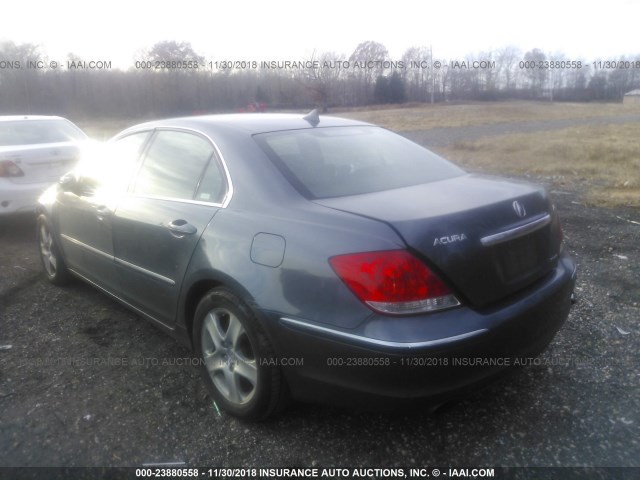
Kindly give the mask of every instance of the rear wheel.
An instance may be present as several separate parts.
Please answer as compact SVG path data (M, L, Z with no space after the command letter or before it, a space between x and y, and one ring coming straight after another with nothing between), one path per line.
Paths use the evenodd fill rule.
M259 420L264 419L276 412L284 405L285 389L281 371L273 360L274 354L271 345L251 311L239 298L226 288L217 288L210 291L201 301L196 309L193 333L193 342L197 354L203 361L201 371L212 397L224 410L233 415L244 419Z
M56 285L62 285L70 282L71 276L62 258L51 229L49 221L46 216L41 214L37 219L37 234L40 257L48 279L52 283Z

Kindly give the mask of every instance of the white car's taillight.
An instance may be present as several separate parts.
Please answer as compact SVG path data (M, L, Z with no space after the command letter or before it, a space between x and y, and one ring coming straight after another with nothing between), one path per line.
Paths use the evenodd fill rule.
M0 160L0 177L19 177L24 176L23 171L13 162L9 160Z

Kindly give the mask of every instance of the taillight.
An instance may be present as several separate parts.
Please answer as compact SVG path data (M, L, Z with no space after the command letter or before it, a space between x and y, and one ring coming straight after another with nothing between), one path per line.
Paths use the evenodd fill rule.
M328 262L339 277L359 299L374 310L389 314L409 314L433 311L459 305L458 301L445 284L421 262L405 250L392 250L350 254L331 257Z
M25 175L20 168L13 162L9 160L0 161L0 177L20 177Z

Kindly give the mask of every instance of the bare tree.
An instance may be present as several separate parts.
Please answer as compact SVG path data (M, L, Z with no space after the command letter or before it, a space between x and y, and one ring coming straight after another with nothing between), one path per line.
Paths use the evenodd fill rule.
M515 75L516 77L518 63L522 56L521 50L514 46L508 46L498 50L497 57L498 74L500 78L504 80L504 89L511 90L515 88Z
M429 48L425 46L419 47L412 47L406 50L401 59L405 65L404 76L407 86L407 96L409 101L426 101L432 86L432 75L431 56Z
M532 92L534 97L539 97L541 94L548 74L546 69L541 67L548 57L539 49L534 49L525 53L524 60L526 63L525 75L529 82L529 86Z
M622 100L624 94L631 90L635 83L635 69L626 69L620 68L611 71L608 76L608 81L612 96L617 99ZM630 60L623 56L615 61L624 66Z
M556 53L549 54L548 57L550 63L550 67L547 72L547 86L545 96L549 98L549 100L553 102L559 92L561 92L565 86L567 75L567 69L560 67L567 62L566 56L561 52L554 52Z
M359 44L349 58L350 68L354 73L354 77L358 83L357 92L358 103L370 103L372 99L372 87L375 79L384 74L385 70L384 64L388 59L389 56L386 48L383 44L372 41L367 41Z
M204 63L204 57L196 53L189 42L167 41L162 41L155 44L145 55L146 59L153 63L153 68L148 71L153 75L147 75L146 80L152 83L152 104L155 108L183 114L201 110L202 103L207 103L208 98L199 96L197 89L197 76L199 69L193 65ZM165 75L156 75L152 73L161 73ZM187 81L186 77L190 77Z
M157 43L150 49L146 55L146 59L153 61L161 61L165 62L176 61L196 61L200 63L204 62L204 57L196 53L195 51L189 42L166 41L162 41Z
M303 82L306 88L310 93L316 106L322 107L323 111L327 111L329 105L342 103L343 91L340 87L341 80L343 76L343 69L345 65L345 56L334 52L323 52L319 53L314 51L312 55L306 62L309 66L304 73Z
M129 117L133 118L189 114L196 112L218 112L238 110L253 101L267 102L270 109L289 109L307 107L314 103L320 106L349 106L370 104L374 99L374 84L378 82L377 99L384 102L401 102L405 98L415 101L429 101L432 93L435 101L460 99L481 100L511 96L515 98L535 98L543 95L556 101L618 100L628 91L640 87L640 69L562 68L566 57L561 53L546 54L536 49L523 54L511 45L495 51L467 56L466 62L495 59L496 69L448 68L445 59L439 59L441 68L433 68L431 52L427 47L414 47L406 50L402 58L405 67L400 68L388 58L388 52L381 43L362 42L347 60L343 54L332 52L314 52L305 70L264 68L240 70L165 69L159 72L154 69L133 68L126 71L52 68L37 45L0 42L0 114L47 113L79 117ZM153 48L134 57L138 61L204 61L187 42L158 42ZM640 55L610 60L639 62ZM66 59L81 64L83 60L71 52ZM544 68L547 58L556 68Z
M9 68L0 69L0 105L16 113L30 113L39 108L37 100L39 89L40 75L46 66L39 46L30 43L16 44L12 42L3 42L0 46L0 58Z

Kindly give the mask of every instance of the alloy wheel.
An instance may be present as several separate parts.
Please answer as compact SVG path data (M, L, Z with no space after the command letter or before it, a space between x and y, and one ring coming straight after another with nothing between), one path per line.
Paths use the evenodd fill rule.
M53 251L53 238L49 230L47 225L43 223L40 226L39 236L40 252L45 269L50 277L56 276L57 268L57 261L55 253Z
M255 350L241 321L231 312L225 308L216 308L208 312L204 319L201 334L201 341L202 353L207 371L213 383L222 396L228 401L237 405L244 405L251 401L256 392L258 380L258 371Z

